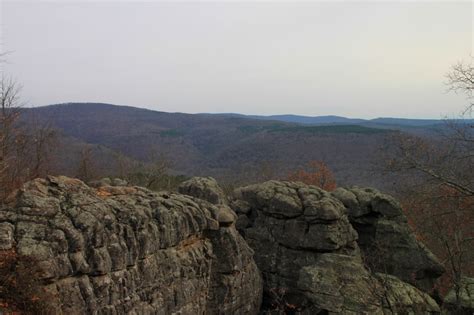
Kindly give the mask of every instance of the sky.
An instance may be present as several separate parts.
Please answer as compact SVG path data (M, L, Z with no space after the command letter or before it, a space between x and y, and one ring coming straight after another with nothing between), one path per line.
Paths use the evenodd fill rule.
M465 96L446 92L445 75L453 64L459 61L469 61L473 45L473 4L469 1L460 2L406 1L393 2L319 1L136 1L42 1L0 0L0 48L9 54L2 70L22 85L22 100L30 106L70 102L100 102L149 108L162 111L195 113L206 112L216 113L329 115L365 118L385 117L434 118L457 115L468 103Z

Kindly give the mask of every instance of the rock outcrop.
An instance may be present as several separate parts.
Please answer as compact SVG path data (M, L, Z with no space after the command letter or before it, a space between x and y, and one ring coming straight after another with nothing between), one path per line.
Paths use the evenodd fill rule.
M213 204L227 204L227 198L219 185L215 179L211 177L194 177L184 182L178 187L178 191L183 194L193 196L207 201Z
M179 193L153 192L143 188L127 186L124 181L104 180L93 183L91 187L78 180L65 177L49 177L28 182L0 211L0 250L14 250L24 257L31 257L41 270L43 286L51 295L51 313L94 314L258 314L263 300L263 311L272 311L305 314L439 314L440 308L430 296L421 290L442 272L439 262L413 235L399 206L395 200L372 189L338 189L331 193L300 183L273 181L237 189L232 198L228 199L213 178L193 178L179 186Z
M270 309L291 307L305 314L396 314L401 313L434 314L440 311L435 301L425 293L393 276L372 272L363 261L358 244L358 234L349 220L347 203L341 198L315 187L299 183L271 181L261 184L253 185L237 189L231 206L238 214L237 226L250 246L255 250L255 260L263 275L266 307ZM383 206L383 201L377 209L390 213L393 209ZM284 292L284 296L275 296L275 292ZM402 215L397 213L397 220L403 221ZM369 203L378 201L369 199Z
M395 199L372 188L354 188L350 189L338 188L331 195L343 203L351 223L359 235L358 244L365 260L373 270L394 275L406 282L413 284L422 290L429 291L433 286L435 280L444 273L444 269L438 260L422 243L418 241L408 225L407 220L399 204Z
M474 278L462 277L459 283L458 289L452 288L445 297L443 305L443 314L447 314L468 315L474 314Z
M434 300L414 287L390 275L377 273L372 274L362 265L357 257L328 253L320 256L314 265L306 266L300 271L298 285L304 292L311 302L324 312L332 314L432 314L439 312L439 307Z
M120 186L100 186L92 188L77 180L65 177L51 177L28 182L0 211L0 250L15 249L19 254L34 258L42 270L45 287L53 296L51 313L94 314L257 314L260 306L262 285L260 274L252 257L253 252L234 227L233 214L223 213L220 208L206 201L178 194L152 192L143 188Z

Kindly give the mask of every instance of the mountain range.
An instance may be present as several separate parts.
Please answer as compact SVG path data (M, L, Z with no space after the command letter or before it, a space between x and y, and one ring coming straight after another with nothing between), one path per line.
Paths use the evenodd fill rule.
M309 125L338 124L352 124L373 126L382 125L401 127L405 126L418 127L435 126L443 123L445 119L419 119L401 118L383 117L371 119L349 118L341 116L328 115L326 116L308 116L287 114L283 115L248 115L231 113L229 114L214 114L217 115L221 115L246 118L249 118L261 120L269 120L300 124Z
M197 175L214 176L223 182L230 181L244 183L273 177L284 178L291 171L304 167L310 160L322 160L332 169L339 184L347 185L369 185L381 188L390 184L386 179L374 175L374 166L377 162L379 150L391 135L398 132L410 132L420 134L428 134L441 125L442 120L431 120L384 118L368 120L331 116L310 117L293 115L259 116L235 114L192 114L163 112L127 106L93 103L68 103L25 109L26 114L35 116L37 120L49 124L60 131L62 141L61 154L64 158L56 164L60 167L56 172L74 176L77 169L81 147L93 147L97 169L104 170L101 175L113 175L120 155L132 161L150 162L158 154L171 162L173 173L191 176Z

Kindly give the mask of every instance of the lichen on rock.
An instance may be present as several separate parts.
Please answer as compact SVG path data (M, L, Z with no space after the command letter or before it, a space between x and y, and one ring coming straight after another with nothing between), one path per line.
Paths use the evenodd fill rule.
M361 188L355 187L350 189L338 188L331 194L345 205L350 223L357 230L359 237L358 244L364 258L370 265L376 271L392 274L407 282L412 284L423 290L428 291L433 287L435 280L444 273L444 268L437 258L420 242L416 238L410 227L399 203L392 197L372 188Z
M49 177L28 182L0 211L0 243L2 249L15 248L20 254L33 257L38 261L44 271L44 285L56 298L51 303L51 313L169 314L173 313L190 314L217 314L223 311L234 314L256 314L260 306L262 285L260 275L252 257L253 252L237 232L230 219L218 207L200 199L173 193L157 193L138 187L98 185L95 189L78 180L65 177Z
M24 257L32 257L41 270L43 285L55 298L51 300L51 313L94 314L253 314L270 311L304 314L438 314L441 310L434 300L420 289L442 272L439 262L413 235L396 200L373 189L338 189L331 193L303 183L272 181L238 188L229 199L213 178L193 178L183 183L179 189L180 193L158 192L105 180L91 187L78 180L59 176L31 181L23 186L0 211L0 250L15 250ZM415 278L412 285L406 282L413 273Z
M264 306L271 310L275 307L275 300L281 301L282 297L274 298L273 293L275 288L285 288L284 304L296 306L301 314L435 314L440 312L439 306L429 295L391 275L378 273L367 265L365 257L371 254L368 247L363 243L361 255L360 243L372 240L365 234L360 235L354 218L362 218L363 222L369 224L394 224L398 229L407 220L396 206L396 201L370 190L359 192L340 189L330 193L313 186L292 182L269 181L264 183L238 188L231 203L238 215L237 227L251 247L255 250L255 260L263 275L264 283ZM393 237L412 240L413 236L409 230L398 230ZM408 248L421 257L428 254L417 248ZM395 251L394 255L406 253L404 248L388 247ZM415 270L420 266L408 261L405 265Z

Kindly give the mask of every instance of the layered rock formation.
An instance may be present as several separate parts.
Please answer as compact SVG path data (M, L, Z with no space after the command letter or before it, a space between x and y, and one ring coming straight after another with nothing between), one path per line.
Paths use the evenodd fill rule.
M8 203L0 212L0 249L14 248L19 254L34 258L41 268L46 288L53 295L51 313L98 314L256 314L260 306L262 285L259 272L252 258L253 252L237 232L229 215L223 215L221 209L203 200L177 194L155 193L139 187L121 187L103 186L92 188L77 180L64 177L49 177L28 182Z
M331 193L300 183L272 181L237 189L230 201L213 178L194 178L182 184L178 193L156 193L140 187L127 187L125 182L99 181L92 188L78 180L62 177L49 177L28 182L0 211L0 250L15 250L21 255L32 258L42 271L44 285L53 297L51 313L94 314L259 314L264 291L263 311L271 311L304 314L438 314L440 308L430 296L406 281L411 281L421 289L443 271L435 257L416 240L395 200L372 189L339 189Z
M439 312L439 306L427 294L393 276L371 272L364 263L358 244L358 234L351 224L348 214L349 210L343 202L329 193L313 186L309 186L299 183L270 181L265 183L237 189L232 206L239 215L237 225L250 246L255 250L255 260L263 275L265 299L269 303L268 308L282 307L273 302L285 300L283 307L292 307L305 314L394 314L406 312L413 312L417 314L429 314ZM275 296L275 291L280 292L283 287L285 296ZM402 221L401 214L397 214L398 220ZM420 255L429 254L421 251ZM385 212L384 206L379 207ZM369 256L367 251L364 256Z
M407 220L399 204L395 199L372 188L354 188L350 189L338 188L331 195L344 203L350 222L358 233L359 237L358 244L361 249L363 257L369 266L375 271L388 273L396 276L402 280L414 284L419 288L426 291L433 287L434 281L444 273L444 269L438 260L422 243L418 241L408 225Z
M194 177L184 182L178 187L178 191L183 194L192 196L208 201L213 204L220 205L227 205L228 201L223 191L215 179L211 177Z

